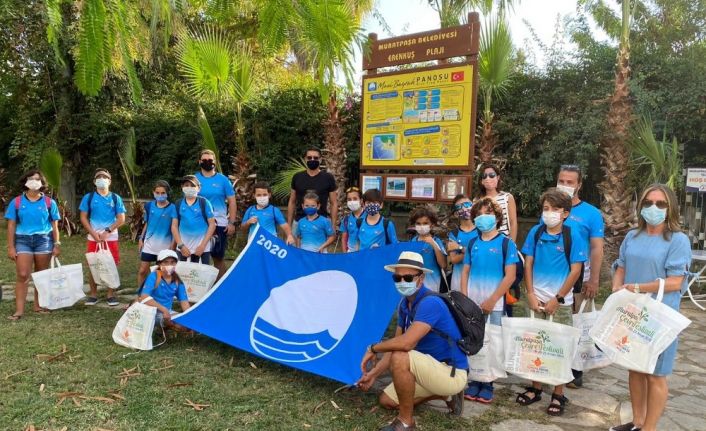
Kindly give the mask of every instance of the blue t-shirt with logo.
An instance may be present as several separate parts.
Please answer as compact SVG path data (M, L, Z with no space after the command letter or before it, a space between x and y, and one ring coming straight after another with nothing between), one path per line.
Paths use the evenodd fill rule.
M348 233L348 241L347 246L349 251L354 251L357 249L357 245L354 239L355 232L357 231L357 220L361 217L366 217L367 213L363 210L358 218L352 213L350 213L343 218L340 223L339 231L343 234L344 233Z
M118 195L111 192L104 196L97 192L93 192L93 197L90 203L90 217L89 221L92 228L99 234L116 222L117 215L127 213L122 198ZM80 212L89 212L89 199L92 193L88 193L83 197L79 207ZM110 233L108 240L116 240L119 238L117 229ZM89 233L88 239L93 241L94 239Z
M412 305L414 312L414 321L426 323L436 330L447 335L453 340L458 340L462 337L459 329L447 306L442 299L436 296L425 297L431 292L427 287L423 286L418 292ZM430 331L420 339L414 349L421 353L428 354L437 360L464 370L468 370L468 361L466 356L460 349L456 343L450 343L434 331ZM403 298L399 305L397 325L405 331L413 323L411 317L407 299Z
M205 221L201 211L201 205L198 198L190 206L184 198L179 203L179 232L183 244L193 253L202 241L208 230L208 223ZM208 200L205 200L204 207L207 219L214 218L213 208ZM210 252L211 248L211 242L209 241L203 252Z
M16 226L15 235L21 235L47 234L52 231L52 222L61 219L56 202L52 198L50 202L50 208L47 208L44 194L36 201L30 201L23 193L20 198L19 210L15 207L16 198L11 200L7 206L4 219L18 221L19 216L19 222Z
M199 171L195 175L201 184L199 195L206 198L211 204L217 226L227 226L228 222L228 215L227 198L235 195L231 182L225 175L216 172L214 176L206 177Z
M153 271L148 276L144 283L141 293L152 297L155 301L169 310L171 310L174 298L176 297L178 301L188 301L188 298L185 285L178 282L173 278L171 283L168 283L163 277L160 281L159 285L155 287L155 284L157 280L157 272Z
M464 259L466 250L471 239L478 237L478 230L474 228L470 231L466 231L459 229L457 233L453 231L448 234L449 241L453 241L464 247ZM450 288L455 291L460 291L461 279L463 267L463 262L458 263L453 265L453 269Z
M174 204L170 202L166 207L160 208L155 200L145 205L145 212L144 219L146 223L146 230L144 235L142 252L144 253L156 255L162 250L171 248L173 241L173 236L171 230L172 221L177 218L176 208Z
M441 283L442 271L437 262L435 252L431 244L425 243L421 252L424 262L424 267L432 271L433 272L425 274L425 286L434 291L439 292ZM442 240L435 236L433 236L433 240L437 245L443 254L447 254ZM418 235L415 235L410 241L420 241Z
M541 225L535 225L528 234L522 250L523 254L534 257L532 270L534 291L539 301L545 303L554 298L561 288L569 274L570 270L564 249L563 232L556 235L552 235L545 231L541 235L535 249L535 234ZM571 241L570 260L572 264L585 262L587 258L585 243L577 229L571 229ZM573 304L573 293L571 290L565 298L565 306Z
M493 239L486 241L480 236L474 241L472 249L466 250L463 263L470 266L468 293L469 298L479 305L489 298L496 291L505 275L505 266L518 263L517 247L509 237L499 233ZM504 302L501 298L495 305L493 311L502 311ZM507 249L505 259L503 259L502 246L504 241L507 241Z
M246 211L243 218L243 221L247 221L254 216L257 217L259 226L276 236L277 236L277 226L286 224L286 220L283 215L280 209L273 205L269 205L264 208L258 208L257 205L251 205ZM256 227L255 223L249 227L249 234L250 236Z
M334 232L330 218L319 215L311 221L308 217L301 218L296 225L293 235L298 238L301 238L301 248L309 251L318 252L319 249Z
M384 217L381 216L377 223L373 225L368 224L367 217L362 220L360 228L355 230L351 236L354 245L353 250L365 250L386 245L386 235L384 227ZM389 219L387 229L387 236L390 244L394 244L398 243L395 226L393 221ZM349 243L352 241L349 238Z

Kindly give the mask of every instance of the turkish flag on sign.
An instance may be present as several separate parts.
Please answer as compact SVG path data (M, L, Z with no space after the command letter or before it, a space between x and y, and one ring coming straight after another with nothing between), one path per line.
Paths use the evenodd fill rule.
M451 80L452 82L459 81L463 81L464 79L464 71L459 71L457 72L453 72L451 76Z

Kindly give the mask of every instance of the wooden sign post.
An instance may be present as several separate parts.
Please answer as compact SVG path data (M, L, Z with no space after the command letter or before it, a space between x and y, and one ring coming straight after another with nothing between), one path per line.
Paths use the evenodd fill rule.
M479 18L477 13L469 13L468 24L381 40L373 32L369 36L369 52L363 58L364 75L362 84L360 181L361 189L379 188L387 200L430 202L449 202L458 193L470 194L473 173L478 81ZM379 72L378 69L422 62L428 63L390 72ZM423 174L418 171L431 171L435 173ZM437 64L427 64L437 59ZM460 57L458 61L450 59Z

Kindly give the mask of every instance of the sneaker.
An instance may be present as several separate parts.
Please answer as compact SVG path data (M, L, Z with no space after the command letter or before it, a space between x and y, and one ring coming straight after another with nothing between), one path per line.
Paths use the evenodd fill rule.
M94 305L98 302L98 298L94 297L87 297L84 303L86 305L90 306Z
M479 392L475 400L476 401L487 404L493 402L493 395L494 389L492 383L487 384L482 384Z
M478 382L472 381L464 392L464 398L472 401L476 400L476 399L481 388L481 384Z
M446 401L447 407L450 409L449 414L456 416L461 416L463 412L464 402L464 398L465 394L463 390L458 393L452 396L449 401Z
M624 424L612 427L611 427L609 431L640 431L640 428L635 427L632 421L628 423Z
M120 304L116 297L110 297L106 299L108 306L116 306Z
M412 431L416 430L416 424L408 425L404 424L400 419L396 417L391 423L381 428L380 427L380 431Z

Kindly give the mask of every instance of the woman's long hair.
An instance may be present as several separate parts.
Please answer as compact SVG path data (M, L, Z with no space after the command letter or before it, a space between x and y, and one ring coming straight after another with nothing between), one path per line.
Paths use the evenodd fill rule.
M647 226L646 222L640 213L643 207L643 202L651 191L661 191L664 195L668 206L665 221L665 229L663 233L664 240L670 240L672 233L682 231L679 221L679 211L678 200L674 192L667 185L656 183L647 187L643 192L636 206L637 217L638 221L638 234L646 230Z

